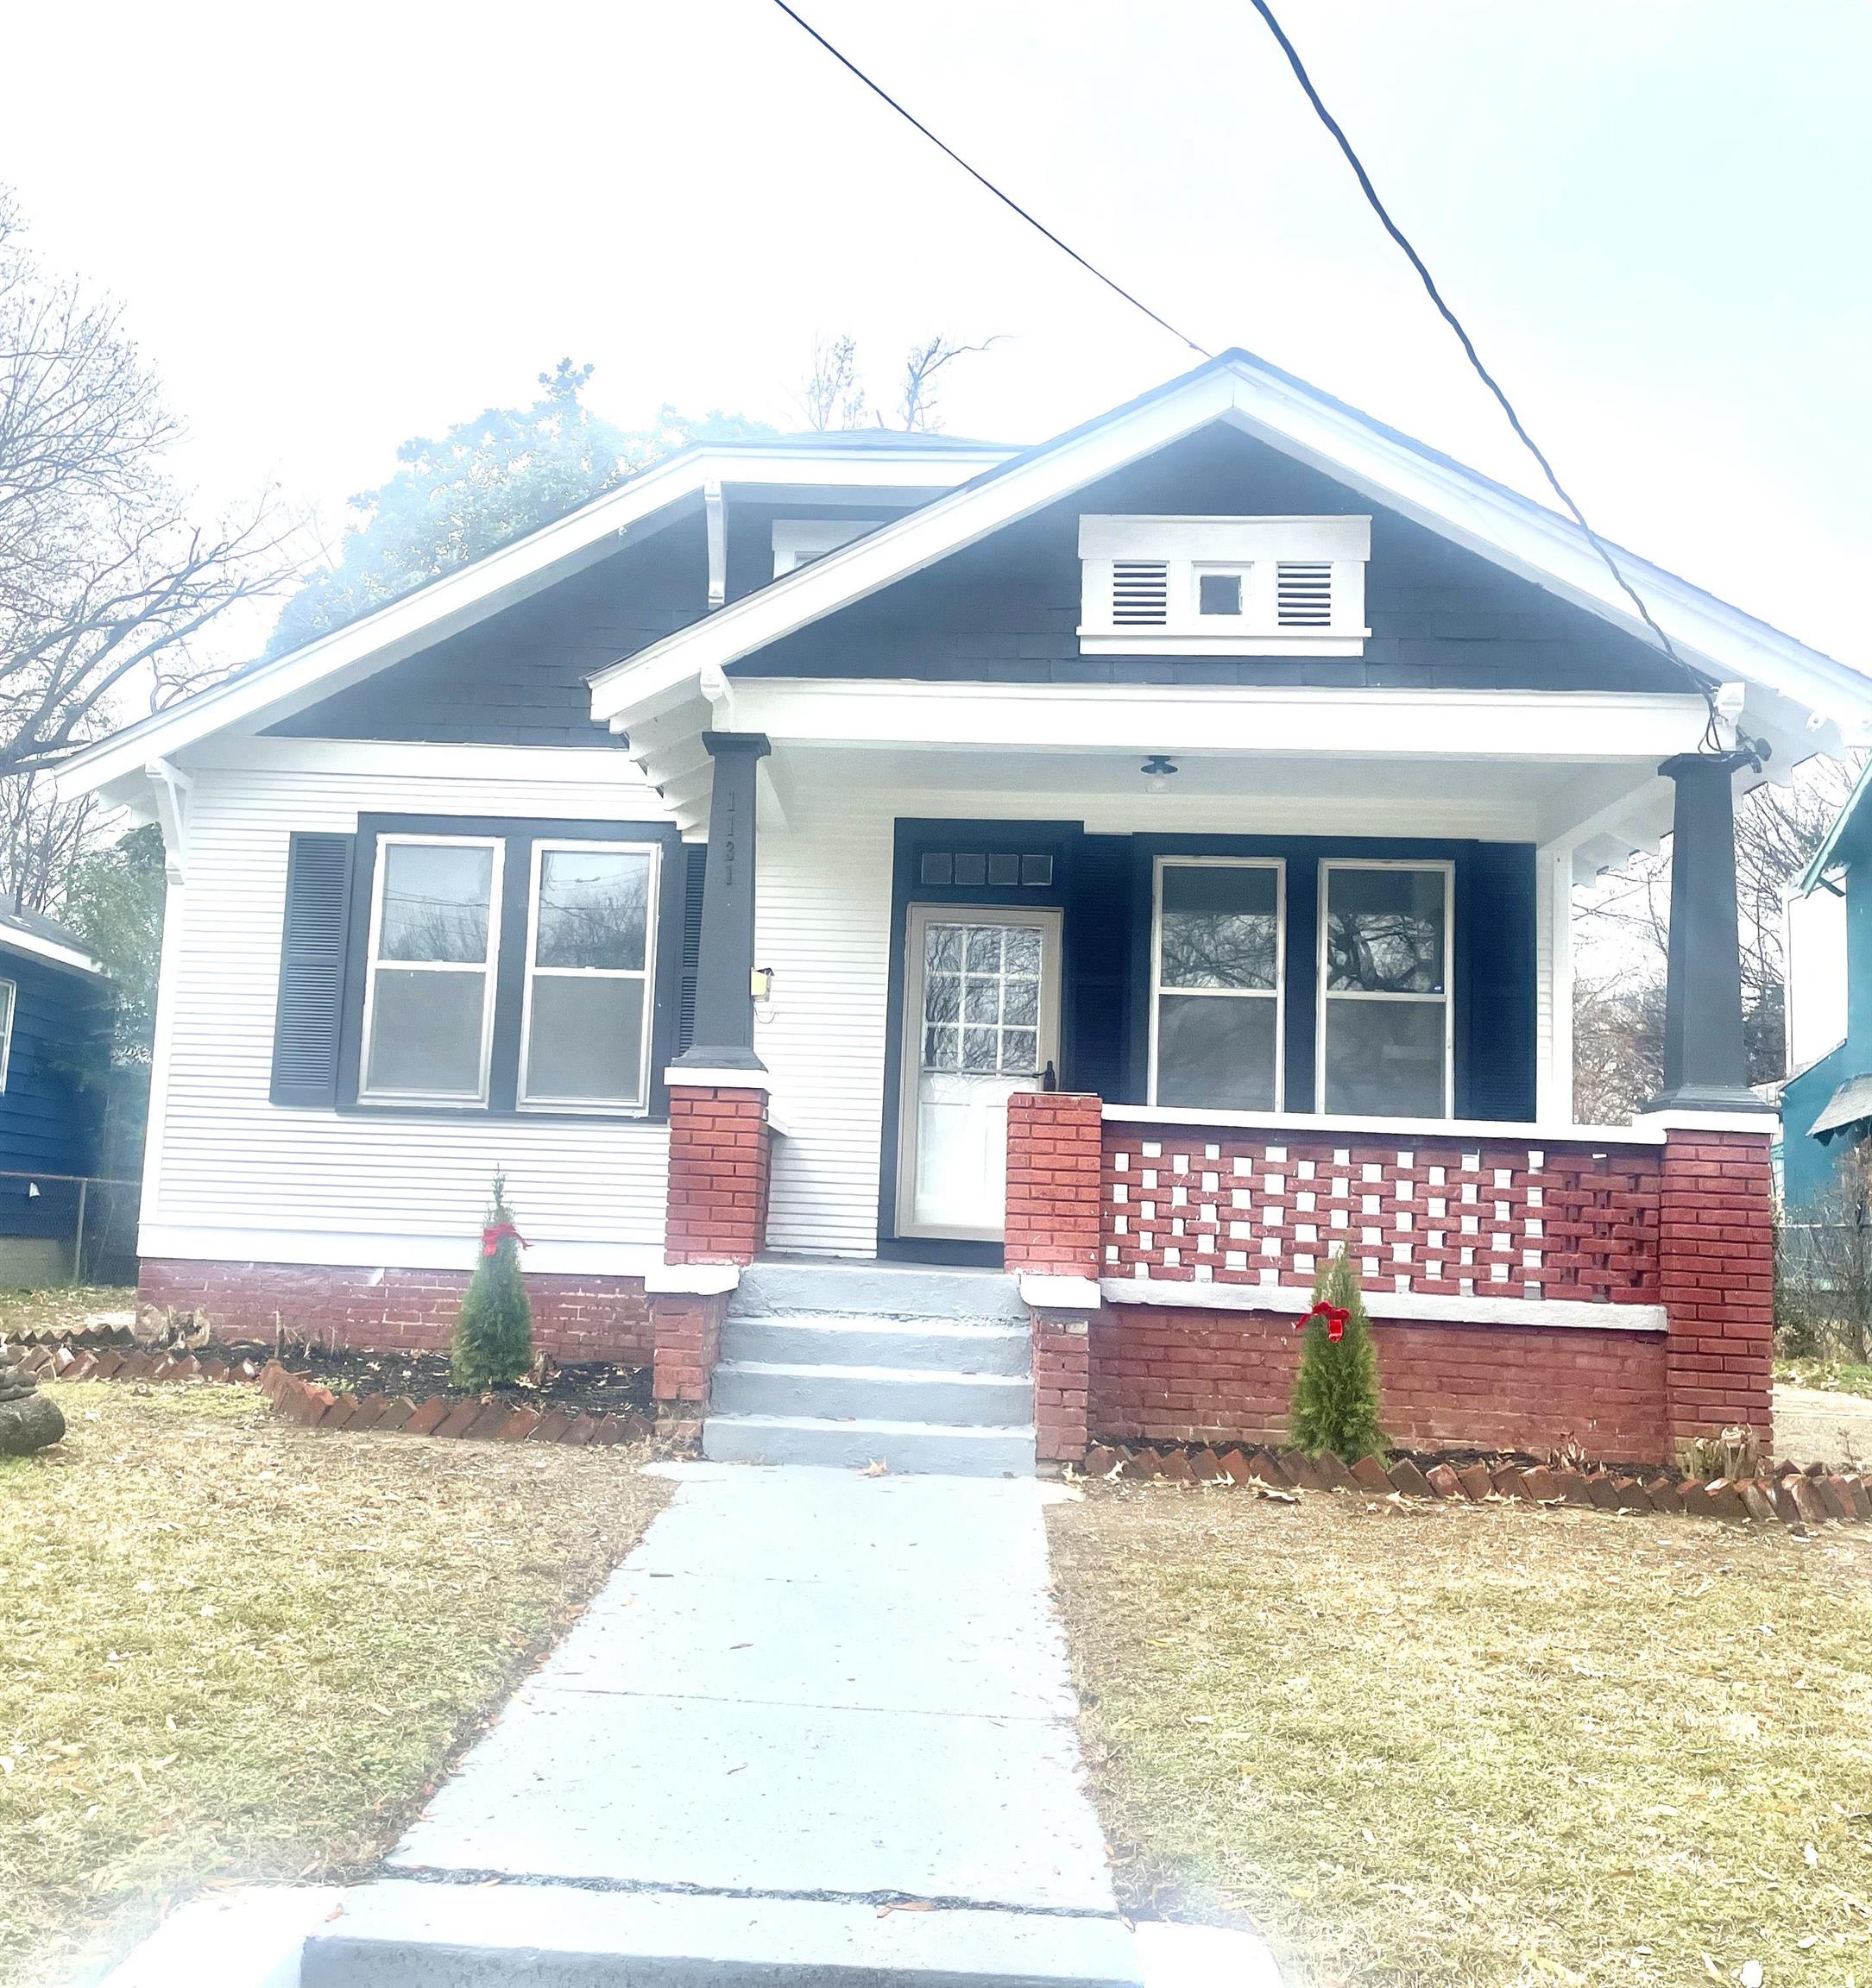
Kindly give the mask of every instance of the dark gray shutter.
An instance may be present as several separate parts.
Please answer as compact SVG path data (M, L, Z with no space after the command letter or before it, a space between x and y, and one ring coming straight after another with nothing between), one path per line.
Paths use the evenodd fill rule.
M684 845L683 853L685 862L676 1054L681 1054L691 1045L697 980L703 890L707 854L706 844Z
M1525 1122L1535 1118L1537 1047L1537 990L1535 852L1532 846L1482 843L1463 866L1456 909L1455 941L1467 998L1466 1026L1458 1037L1467 1051L1458 1073L1457 1112L1459 1117Z
M350 834L294 833L289 841L283 934L269 1097L275 1104L331 1108L336 1104L355 839Z

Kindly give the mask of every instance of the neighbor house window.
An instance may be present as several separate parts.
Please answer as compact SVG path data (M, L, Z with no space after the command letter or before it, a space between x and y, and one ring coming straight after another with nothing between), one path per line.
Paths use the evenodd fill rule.
M10 980L0 980L0 1092L5 1092L10 1067L10 1053L16 1000L16 984Z
M411 836L383 836L379 844L366 988L362 1095L370 1098L472 1105L487 1102L503 846L498 840Z
M519 1102L523 1105L580 1109L641 1105L647 1097L659 852L654 846L539 841L533 845Z
M1151 1047L1152 1102L1163 1105L1250 1110L1281 1108L1283 869L1276 861L1165 858L1157 863Z
M1428 1117L1449 1116L1452 1110L1452 1012L1450 989L1452 869L1446 864L1327 862L1321 865L1320 1105L1327 1113Z

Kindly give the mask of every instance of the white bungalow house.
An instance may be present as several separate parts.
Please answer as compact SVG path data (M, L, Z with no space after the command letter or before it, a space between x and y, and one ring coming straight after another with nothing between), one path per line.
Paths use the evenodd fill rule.
M1743 1081L1730 829L1732 792L1806 756L1865 733L1866 678L1629 553L1619 561L1683 660L1661 655L1602 560L1566 520L1239 351L1035 449L869 432L696 449L391 607L122 732L71 761L60 781L162 821L172 881L141 1236L145 1295L247 1328L318 1327L365 1343L426 1345L445 1336L492 1172L507 1171L548 1349L656 1360L658 1396L721 1454L1031 1466L1105 1435L1169 1441L1276 1436L1314 1264L1343 1242L1362 1266L1399 1440L1655 1457L1705 1426L1768 1419L1768 1125ZM1678 849L1667 1095L1632 1129L1572 1123L1570 901L1575 883L1673 828Z

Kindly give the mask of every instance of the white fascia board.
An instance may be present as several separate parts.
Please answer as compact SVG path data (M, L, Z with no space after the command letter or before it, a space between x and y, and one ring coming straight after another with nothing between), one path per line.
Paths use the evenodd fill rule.
M1242 382L1224 369L1195 373L1182 387L1147 399L1061 444L1031 453L979 483L955 492L799 569L711 618L596 673L591 680L593 719L619 724L640 701L704 670L721 669L971 544L1214 420L1232 408Z
M76 947L66 945L37 934L7 924L0 923L0 951L10 952L96 978L108 980L110 973L101 963Z
M788 742L929 748L1280 754L1605 763L1636 762L1651 769L1659 760L1694 748L1705 726L1705 704L1695 695L1238 686L931 683L830 679L730 678L717 721Z
M1274 448L1647 641L1650 637L1604 563L1569 520L1380 429L1377 425L1241 355L1234 355L877 532L714 617L593 676L593 718L621 727L635 701L704 667L723 668L1216 419L1227 419ZM1806 711L1854 732L1872 728L1872 679L1623 550L1620 563L1687 660L1719 679L1739 677L1766 687Z
M58 792L62 799L96 792L154 758L169 756L224 728L285 714L312 697L325 695L463 629L617 549L633 527L689 499L699 500L707 483L814 487L832 483L890 491L918 490L974 477L1006 460L1007 451L990 450L934 456L828 448L791 451L778 442L769 447L698 448L683 452L564 516L360 620L128 727L76 755L57 771Z

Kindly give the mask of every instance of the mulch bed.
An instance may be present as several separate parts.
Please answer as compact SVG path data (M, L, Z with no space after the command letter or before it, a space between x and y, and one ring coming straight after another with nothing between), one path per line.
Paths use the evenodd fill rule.
M651 1410L650 1368L601 1363L547 1364L541 1383L484 1392L458 1388L451 1377L448 1355L441 1353L381 1353L313 1346L288 1353L281 1363L335 1393L444 1399L453 1404L473 1399L596 1416L629 1412L647 1415Z

